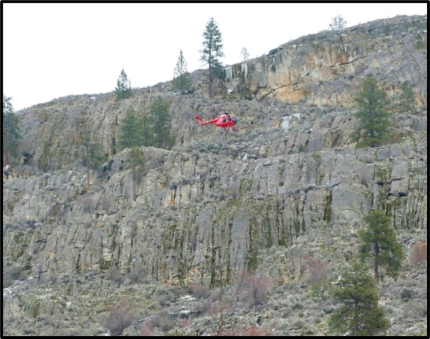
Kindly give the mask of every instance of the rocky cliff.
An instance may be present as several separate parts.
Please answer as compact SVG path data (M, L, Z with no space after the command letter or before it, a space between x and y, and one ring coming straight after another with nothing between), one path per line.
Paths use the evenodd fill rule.
M11 180L3 181L3 266L22 267L32 278L42 282L58 277L116 270L125 275L137 270L149 282L187 285L199 283L214 287L236 281L239 272L255 271L268 276L279 286L302 281L306 266L305 256L327 259L336 273L346 264L358 245L357 231L365 225L361 218L374 208L381 208L389 215L406 254L414 243L427 237L427 17L414 16L379 20L347 29L340 35L329 31L307 36L278 47L262 57L226 67L226 80L215 83L215 99L208 99L203 71L192 73L194 91L188 94L175 93L170 82L135 90L132 98L117 102L114 93L73 96L54 100L18 112L23 139L21 148L25 157ZM400 112L392 116L394 143L376 148L356 149L349 136L357 124L353 99L365 75L373 75L390 96L398 94L400 84L407 80L413 85L418 111L411 115ZM133 184L131 170L126 170L126 150L117 153L118 124L129 106L143 111L158 94L171 100L172 126L177 141L172 150L141 147L147 159L147 168L137 187L137 199L132 198ZM88 126L102 141L106 162L101 173L91 172L91 192L86 193L86 173L74 156L80 133ZM199 126L192 118L196 113L206 120L223 111L238 117L238 133L228 133L208 126ZM11 291L6 300L6 309L11 317L34 308Z

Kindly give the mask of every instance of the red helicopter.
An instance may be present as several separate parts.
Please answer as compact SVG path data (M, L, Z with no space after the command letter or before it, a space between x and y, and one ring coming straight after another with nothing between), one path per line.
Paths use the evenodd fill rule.
M195 114L194 118L198 120L199 125L211 124L215 124L218 127L225 128L223 129L227 132L226 128L230 127L232 128L234 132L236 132L235 128L233 126L237 124L237 118L229 115L229 113L224 113L220 115L215 119L203 122L201 118Z

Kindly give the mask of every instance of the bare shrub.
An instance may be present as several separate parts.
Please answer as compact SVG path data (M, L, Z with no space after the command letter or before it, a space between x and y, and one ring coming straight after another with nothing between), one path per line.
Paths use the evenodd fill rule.
M207 312L211 309L212 305L211 301L207 300L204 300L204 301L198 304L196 308L201 314L205 314Z
M221 295L221 291L220 289L216 289L212 291L209 297L209 299L213 302L217 301L220 297Z
M164 332L171 330L175 325L175 321L171 314L166 310L161 310L156 316L151 319L150 324L151 327L157 327L161 329Z
M244 336L270 336L270 332L269 328L265 327L250 326L245 329Z
M246 303L251 307L258 306L262 304L266 301L267 297L267 290L269 283L268 279L263 277L259 277L251 273L247 273L244 277L238 289L239 300Z
M25 280L27 277L27 272L25 271L23 266L13 264L15 265L9 266L4 266L3 273L3 288L10 286L13 282L15 280Z
M197 232L193 232L190 239L190 249L194 252L196 251L197 245Z
M109 308L109 314L105 320L106 326L111 333L115 335L121 335L124 329L131 325L137 318L134 309L133 305L131 305L128 299L124 298L115 306Z
M142 263L141 262L137 262L134 266L134 267L130 269L129 276L132 282L137 283L143 283L147 282L146 275L146 271Z
M11 286L13 284L13 280L10 275L5 273L4 271L3 274L3 288L5 288Z
M427 260L427 243L421 241L412 245L410 250L409 261L411 264L419 262L426 262Z
M235 328L223 330L222 332L217 335L219 336L241 336L243 331L242 331L236 327L233 327Z
M167 296L165 295L161 295L157 298L158 300L158 304L162 307L170 306L170 301L169 301Z
M328 271L328 263L320 259L312 257L313 256L308 256L307 258L307 262L309 273L309 281L311 284L315 284L321 282L321 279L322 280L327 277Z
M42 284L51 283L55 283L57 280L57 276L52 272L48 273L50 274L45 274L41 275L40 280L39 278L39 283Z
M73 336L77 336L82 335L77 329L71 328L62 328L60 329L59 329L55 332L56 336L69 336L67 337Z
M361 184L367 187L369 187L370 184L372 180L372 176L371 169L366 167L363 167L356 170L356 171L359 176Z
M121 283L124 282L125 278L124 276L119 269L114 266L110 267L110 268L108 272L109 278L109 279L117 283Z
M191 326L191 324L189 320L185 320L183 321L179 324L180 329L181 328L182 329L187 328Z
M147 166L148 170L152 169L156 169L160 167L161 166L163 161L156 155L158 154L150 153L148 151L147 160Z
M176 302L179 297L184 291L181 287L175 286L170 286L167 291L171 296L172 301L175 302Z
M250 326L246 326L245 328L241 328L236 326L231 329L228 329L224 331L219 335L224 336L270 336L271 334L270 329L266 327Z
M153 331L150 326L151 325L146 324L142 329L141 332L141 336L153 336Z
M207 309L207 313L213 315L219 314L218 313L218 302L216 301L211 303L210 308Z
M224 191L220 191L219 195L218 196L218 197L220 201L224 201L226 199L226 195Z
M56 328L57 329L64 327L64 322L62 318L61 320L60 314L62 313L53 313L55 314L45 316L43 320L45 325Z
M197 173L200 177L200 183L203 184L204 184L204 183L207 179L209 175L209 173L208 169L200 169L202 170L198 170Z
M198 299L207 298L210 296L210 291L208 287L204 285L197 285L194 289L192 293L193 296Z

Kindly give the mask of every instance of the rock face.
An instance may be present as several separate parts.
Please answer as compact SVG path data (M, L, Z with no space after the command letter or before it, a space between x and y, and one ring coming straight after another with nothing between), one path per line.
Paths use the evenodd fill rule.
M427 106L426 86L424 84L426 77L423 72L427 66L425 46L427 37L426 22L422 17L397 17L393 19L380 20L349 28L342 35L324 32L314 35L309 35L283 45L271 51L267 56L250 61L245 67L248 72L250 90L259 98L270 97L283 102L341 106L350 106L354 104L353 99L357 92L357 85L364 76L373 75L390 95L397 90L403 81L407 80L420 89L417 94L417 101L422 105ZM240 69L236 66L233 73L240 73Z
M403 237L405 249L416 238L427 237L427 17L414 16L380 20L347 29L341 36L327 32L301 38L283 45L263 57L228 67L227 79L215 86L215 98L209 101L204 77L199 70L192 74L194 92L184 95L173 92L171 82L137 90L131 98L116 103L114 94L70 96L18 112L23 140L24 163L11 180L3 181L3 261L27 267L32 277L44 280L51 276L105 271L114 268L125 274L139 268L148 281L173 283L198 282L214 286L235 280L235 272L260 269L282 284L300 280L304 266L293 259L309 254L344 263L358 243L356 233L364 224L361 218L374 208L386 210L398 232L414 232L414 239ZM414 115L399 113L392 116L395 143L377 148L356 149L349 136L357 124L353 99L359 89L361 78L372 74L391 97L396 94L402 81L408 80L413 86L419 109ZM171 100L172 127L176 141L172 151L143 146L148 168L136 187L137 198L133 199L132 171L126 169L126 150L117 153L118 124L130 104L137 110L144 110L158 94ZM102 140L106 162L101 173L91 172L91 191L86 194L86 171L75 159L77 140L85 127ZM222 111L228 111L239 119L238 133L229 133L207 126L199 126L192 118L196 113L206 120ZM283 251L268 264L265 256L278 249ZM252 100L245 100L242 93L247 93Z

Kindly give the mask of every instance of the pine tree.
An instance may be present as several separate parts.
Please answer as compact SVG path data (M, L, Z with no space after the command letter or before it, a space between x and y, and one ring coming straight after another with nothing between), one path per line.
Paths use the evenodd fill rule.
M151 117L153 124L153 130L154 134L153 145L156 147L162 148L169 149L173 146L174 140L171 134L171 120L169 112L170 107L170 103L166 100L161 97L162 96L157 96L155 100L151 105L150 111Z
M373 147L380 146L389 140L389 130L390 126L389 117L389 108L390 102L385 92L379 88L377 81L372 76L367 76L363 81L361 91L355 99L358 104L358 109L356 116L359 121L359 125L352 135L352 139L355 141L359 141L356 147L359 148L368 146Z
M140 132L139 121L136 113L133 107L129 106L126 111L125 117L120 121L119 130L119 137L118 146L120 151L126 148L130 148L134 146L142 146L143 144L142 136Z
M203 34L204 39L203 44L203 49L199 51L202 53L200 60L208 64L209 74L209 97L212 98L212 83L214 75L222 76L224 72L219 68L222 68L222 65L218 58L219 57L223 57L224 53L222 51L223 44L222 43L222 37L217 25L212 17L207 24L205 30Z
M128 106L125 117L121 120L119 128L119 151L128 148L129 150L126 156L126 163L127 168L132 170L133 194L133 200L136 200L136 187L140 181L145 169L146 161L141 149L142 146L150 146L152 138L152 127L150 122L150 118L145 111L139 114L137 114L132 106Z
M174 88L182 92L186 91L187 90L191 87L191 80L190 75L187 70L187 63L184 57L183 56L182 50L180 50L180 54L178 58L174 72L174 78L173 80Z
M9 164L10 157L18 157L19 153L18 149L19 143L21 139L21 135L19 129L19 121L18 117L15 113L11 101L11 97L3 96L3 129L2 133L3 141L3 168Z
M131 84L127 77L126 72L125 74L124 69L122 69L121 73L117 81L117 87L115 88L115 92L117 96L117 99L120 100L128 98L132 96L132 93Z
M96 170L100 170L105 158L102 152L102 147L100 142L96 137L92 137L92 133L90 129L86 129L84 132L78 145L79 147L79 151L81 155L81 159L86 168L87 182L87 193L89 196L90 190L90 169Z
M140 133L142 142L141 142L143 146L152 146L154 142L153 124L151 115L146 113L145 111L138 116L139 132Z
M416 110L416 104L415 95L411 86L408 81L406 81L401 84L400 90L400 94L397 96L396 101L396 109L401 113L413 114Z
M374 279L367 273L367 267L364 263L354 262L349 270L344 270L341 274L341 278L339 282L340 287L334 288L332 292L334 299L343 304L337 310L329 319L329 326L332 331L339 334L343 334L348 331L351 336L370 336L387 330L389 326L389 322L386 318L383 310L378 304L379 297Z
M395 230L390 225L390 218L384 215L382 211L378 210L374 210L364 217L364 221L368 224L367 230L362 230L358 233L363 242L359 250L359 257L363 262L366 258L373 257L374 259L374 276L377 284L379 281L379 265L385 268L388 275L395 277L400 269L403 255L403 251L401 245L396 240Z

